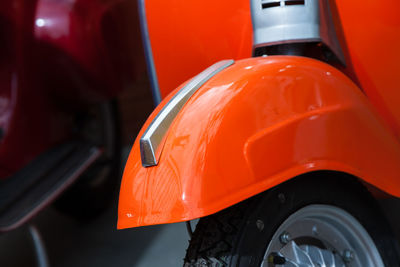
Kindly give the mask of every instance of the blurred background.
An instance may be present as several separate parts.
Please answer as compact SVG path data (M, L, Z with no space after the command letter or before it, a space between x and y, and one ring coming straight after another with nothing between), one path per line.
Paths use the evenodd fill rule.
M140 29L137 0L13 0L0 3L0 217L0 266L36 266L35 252L28 226L33 224L38 231L46 249L50 266L181 266L188 240L188 235L184 224L145 227L116 231L118 194L123 167L135 138L144 122L155 106L149 82Z
M60 211L52 205L43 210L37 217L30 221L39 230L48 253L49 263L53 266L162 266L181 266L188 242L189 237L184 223L144 227L122 230L116 230L118 191L114 191L109 205L98 217L85 221L81 221ZM126 161L132 143L138 131L153 108L153 102L149 85L145 75L135 85L135 90L126 90L117 98L121 116L122 135L124 146L122 152L122 164ZM28 227L25 225L17 229L0 235L0 266L36 266L35 250L30 236Z

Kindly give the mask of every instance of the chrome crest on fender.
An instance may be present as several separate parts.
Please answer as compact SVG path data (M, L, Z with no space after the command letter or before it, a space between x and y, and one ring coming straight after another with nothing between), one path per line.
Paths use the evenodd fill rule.
M140 146L142 165L144 167L149 167L157 165L161 150L161 143L172 122L175 118L183 106L194 93L206 82L215 75L226 68L233 64L235 60L223 60L216 63L205 70L196 76L185 85L162 109L157 115L146 130L140 140Z

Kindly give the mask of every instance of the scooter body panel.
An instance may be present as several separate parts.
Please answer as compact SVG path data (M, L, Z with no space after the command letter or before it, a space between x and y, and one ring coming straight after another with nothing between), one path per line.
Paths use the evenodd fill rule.
M250 8L250 2L241 0L221 0L216 2L212 0L190 1L174 0L162 2L155 0L143 0L147 20L141 23L147 24L149 39L154 60L155 75L158 82L160 93L163 98L183 82L215 62L226 58L241 59L250 57L252 52L253 36ZM371 102L399 137L400 135L400 96L398 88L400 75L394 75L394 71L398 69L400 38L398 33L400 29L400 20L398 14L400 7L400 2L395 0L384 1L372 0L368 1L360 0L337 0L329 2L331 13L338 38L345 57L346 66L339 69L350 77L367 95Z
M163 149L157 166L145 168L141 163L139 140L153 119L176 91L169 95L159 106L148 119L134 144L125 169L120 193L118 228L184 221L209 215L273 187L298 175L319 170L329 170L349 173L390 194L400 197L400 145L386 122L382 120L363 92L347 77L336 69L322 62L302 57L274 56L241 60L217 74L205 83L185 104L172 123L163 142Z

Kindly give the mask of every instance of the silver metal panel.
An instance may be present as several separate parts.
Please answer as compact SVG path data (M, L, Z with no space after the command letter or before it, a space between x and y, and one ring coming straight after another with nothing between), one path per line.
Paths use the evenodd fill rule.
M251 12L254 34L254 47L259 47L284 43L299 42L322 42L328 46L335 54L340 61L344 64L344 56L337 38L329 7L328 0L306 0L302 1L294 0L251 0Z
M196 76L189 82L168 102L154 119L143 135L140 140L140 146L142 165L146 167L154 166L158 164L158 160L162 150L161 143L171 124L183 106L194 93L207 81L216 74L234 63L234 60L223 60L211 66Z
M319 0L305 0L305 5L285 5L285 1L273 1L252 0L251 3L252 18L254 31L254 45L259 46L268 43L275 43L286 42L290 40L320 40L319 27ZM280 6L271 6L265 9L265 4L277 3L280 2Z

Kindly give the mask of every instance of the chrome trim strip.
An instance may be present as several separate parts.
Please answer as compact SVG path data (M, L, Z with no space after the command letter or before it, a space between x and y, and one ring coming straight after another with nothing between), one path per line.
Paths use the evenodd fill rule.
M161 96L157 76L152 52L150 39L148 29L144 0L138 0L138 7L140 23L141 32L143 45L144 46L146 63L150 81L151 89L153 97L153 100L157 106L161 101Z
M142 166L145 167L157 166L159 157L161 153L162 147L160 147L161 142L173 121L183 106L194 93L206 82L215 75L224 69L230 66L234 63L234 60L223 60L211 66L196 76L185 85L162 109L153 120L143 135L140 140L140 147Z

